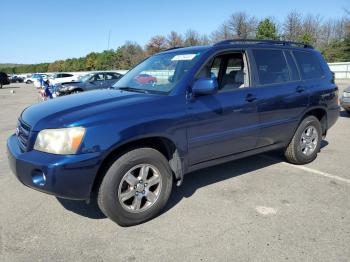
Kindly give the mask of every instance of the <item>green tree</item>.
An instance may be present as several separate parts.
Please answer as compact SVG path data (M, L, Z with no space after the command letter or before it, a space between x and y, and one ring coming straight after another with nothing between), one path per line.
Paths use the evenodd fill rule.
M305 33L301 35L300 35L297 40L299 42L301 42L307 44L313 45L316 41L310 33Z
M335 40L333 41L328 45L321 49L321 51L327 62L345 62L350 61L350 41L349 39L345 39L344 41Z
M94 52L91 53L86 56L85 65L85 69L88 70L95 70L96 68L96 62L97 54Z
M146 55L145 51L143 51L142 47L136 43L128 41L122 46L117 49L114 61L114 68L119 69L129 69L138 63L146 57Z
M274 39L272 40L278 39L277 29L275 24L268 18L262 20L259 24L256 31L256 38L259 39Z

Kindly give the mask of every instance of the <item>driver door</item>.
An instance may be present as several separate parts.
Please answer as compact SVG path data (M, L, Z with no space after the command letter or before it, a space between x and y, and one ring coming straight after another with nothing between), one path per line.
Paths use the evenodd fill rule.
M257 100L255 96L255 88L249 86L249 71L245 52L233 52L219 55L210 61L197 76L197 78L207 77L205 78L216 77L219 84L219 92L213 95L207 95L195 97L189 102L187 108L190 119L188 130L188 145L190 164L192 165L250 150L255 148L258 140L259 130L259 118L257 110Z
M104 82L104 74L102 73L97 73L92 77L92 81L90 82L91 86L90 90L91 89L99 89L103 88Z

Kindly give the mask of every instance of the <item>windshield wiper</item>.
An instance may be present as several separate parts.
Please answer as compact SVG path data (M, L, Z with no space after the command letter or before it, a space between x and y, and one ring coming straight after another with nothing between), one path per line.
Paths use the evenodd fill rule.
M148 93L148 91L143 89L136 88L130 87L118 87L115 89L119 90L128 91L135 92L144 93Z

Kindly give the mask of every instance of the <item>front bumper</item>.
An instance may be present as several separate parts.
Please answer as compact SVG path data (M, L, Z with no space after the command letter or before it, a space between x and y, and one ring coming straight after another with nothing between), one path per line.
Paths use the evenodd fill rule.
M341 107L348 111L350 111L350 98L346 98L342 97L340 99L340 103Z
M17 137L13 135L8 138L7 145L8 160L11 169L18 179L25 185L36 190L60 197L72 199L89 199L93 184L101 162L101 153L90 153L74 155L60 155L50 154L34 150L27 152L22 152L18 144Z

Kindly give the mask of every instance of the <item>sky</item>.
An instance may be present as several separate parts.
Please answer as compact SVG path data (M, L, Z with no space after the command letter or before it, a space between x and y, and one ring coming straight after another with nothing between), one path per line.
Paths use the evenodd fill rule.
M84 56L91 52L99 52L108 48L108 36L110 31L109 48L115 49L129 40L137 42L143 46L154 35L166 35L172 30L182 33L191 28L201 33L209 34L216 29L235 12L242 11L259 18L271 17L280 22L290 11L294 10L304 14L319 14L324 19L342 17L345 13L343 8L350 8L350 0L295 0L291 1L253 0L149 0L146 1L124 0L5 0L1 2L0 29L0 63L29 63L52 62L56 60Z

